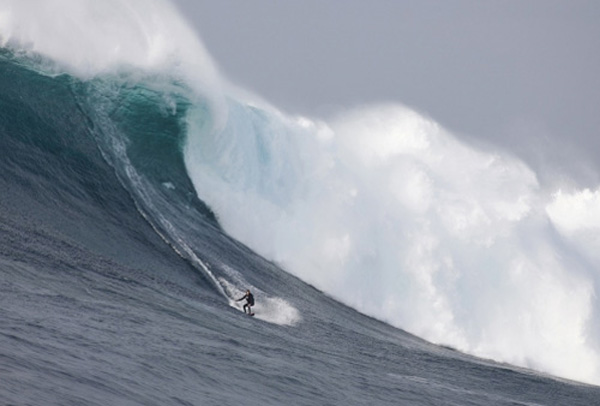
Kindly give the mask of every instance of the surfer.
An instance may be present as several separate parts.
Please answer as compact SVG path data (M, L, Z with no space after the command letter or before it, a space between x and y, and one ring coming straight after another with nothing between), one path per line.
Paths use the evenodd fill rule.
M246 308L248 308L248 310L247 314L252 315L251 306L254 306L254 298L250 290L247 290L245 294L245 295L241 298L236 301L240 301L246 299L246 302L243 307L245 314L246 312Z

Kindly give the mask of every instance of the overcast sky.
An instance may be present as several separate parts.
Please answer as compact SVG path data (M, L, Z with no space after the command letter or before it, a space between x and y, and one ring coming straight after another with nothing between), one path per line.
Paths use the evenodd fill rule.
M324 117L337 111L360 105L392 101L407 105L429 116L457 135L487 141L512 150L526 159L536 169L560 166L584 183L600 182L600 1L559 0L318 0L173 0L196 28L222 73L234 83L253 91L288 113Z

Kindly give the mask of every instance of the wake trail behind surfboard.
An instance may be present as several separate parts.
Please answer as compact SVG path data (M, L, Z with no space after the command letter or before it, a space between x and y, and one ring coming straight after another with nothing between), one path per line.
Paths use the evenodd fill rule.
M252 308L256 311L250 315L270 323L282 325L288 325L292 326L301 321L300 312L292 305L284 299L277 297L271 297L257 288L241 281L239 282L247 287L254 292L255 304ZM224 278L219 278L219 282L224 289L230 306L240 311L244 311L242 305L236 299L244 296L245 290L231 283Z

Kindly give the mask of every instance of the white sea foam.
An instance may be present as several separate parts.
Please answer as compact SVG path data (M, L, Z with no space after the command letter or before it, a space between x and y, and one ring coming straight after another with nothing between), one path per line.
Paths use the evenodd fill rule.
M579 251L584 253L592 263L596 264L596 269L600 269L600 189L593 191L589 189L585 189L569 192L557 191L553 196L552 202L548 205L546 210L553 223L562 235L574 245Z
M579 246L573 250L556 234L553 223L569 227L569 221L560 217L571 204L557 197L546 215L546 191L526 164L504 152L483 151L455 138L433 121L401 105L383 105L354 110L326 123L283 116L275 110L259 109L233 102L230 107L228 124L221 133L210 135L196 128L197 119L192 116L186 158L190 174L201 198L208 202L227 231L258 252L282 264L289 271L361 311L437 343L449 345L474 354L588 382L600 382L598 340L593 328L597 315L594 271L580 260ZM579 209L593 216L595 199Z

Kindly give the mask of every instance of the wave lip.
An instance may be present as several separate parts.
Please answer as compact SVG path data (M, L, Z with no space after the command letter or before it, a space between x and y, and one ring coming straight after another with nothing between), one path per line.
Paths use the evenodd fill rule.
M1 0L0 5L0 46L17 50L21 54L46 57L42 70L57 73L67 72L84 79L125 69L138 69L160 72L182 79L206 99L210 100L216 110L221 103L221 80L212 60L198 36L170 3L162 0L108 0L100 2L92 0Z

